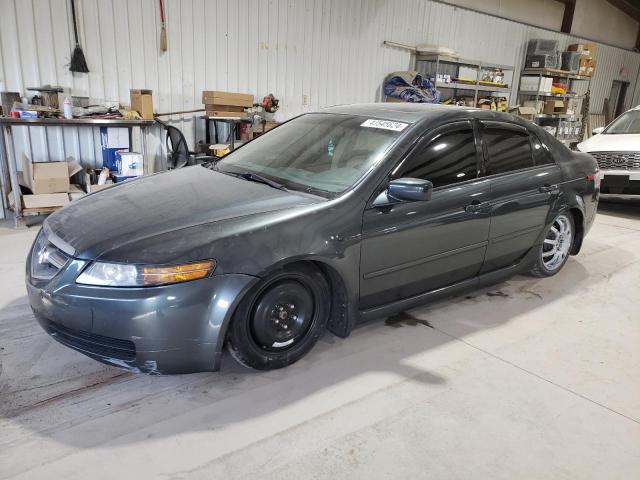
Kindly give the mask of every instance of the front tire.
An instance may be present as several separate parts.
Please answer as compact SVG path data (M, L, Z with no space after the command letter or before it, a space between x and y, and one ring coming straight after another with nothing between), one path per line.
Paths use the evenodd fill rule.
M244 366L260 370L269 370L285 367L297 361L310 351L325 330L330 310L330 287L323 274L314 265L301 263L280 268L265 278L244 297L234 315L227 341L227 347L234 358Z
M547 277L555 275L562 269L569 257L571 249L575 236L575 227L573 217L570 213L562 213L555 218L551 226L547 232L540 248L538 259L534 267L530 272L533 276L540 277Z

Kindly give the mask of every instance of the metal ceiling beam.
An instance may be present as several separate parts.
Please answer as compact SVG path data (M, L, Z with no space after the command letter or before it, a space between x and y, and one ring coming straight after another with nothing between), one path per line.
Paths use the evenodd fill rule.
M607 0L610 4L614 6L630 17L639 22L640 22L640 1L636 0Z
M570 34L571 32L574 14L575 10L576 0L559 0L559 2L564 4L564 12L561 27L561 32L564 33Z

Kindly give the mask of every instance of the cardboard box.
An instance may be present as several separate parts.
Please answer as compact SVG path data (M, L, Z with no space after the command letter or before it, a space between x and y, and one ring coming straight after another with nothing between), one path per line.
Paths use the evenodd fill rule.
M595 72L596 63L595 59L591 58L581 57L580 59L578 73L579 75L588 76L593 76Z
M492 108L492 100L488 99L482 99L478 100L478 107L481 109L491 110Z
M31 164L32 169L29 173L33 176L29 180L31 183L31 191L35 194L42 194L65 193L69 190L69 181L68 166L66 162L48 162Z
M142 89L131 89L130 91L131 109L138 112L144 120L154 120L152 94L152 90Z
M69 203L69 197L67 193L47 193L45 194L41 194L23 195L23 206L27 209L33 209L57 207L61 207Z
M236 111L214 110L210 110L206 109L206 115L212 117L224 117L241 118L246 117L246 113L243 111L240 112Z
M74 184L71 184L69 189L68 196L71 201L77 200L77 199L81 198L86 195L85 191L78 185Z
M228 154L230 150L228 144L212 144L210 147L211 154L218 157L222 157L227 154Z
M253 107L254 96L251 94L247 94L231 92L217 91L203 91L202 96L202 104L209 104L233 106L248 107Z
M534 120L534 116L537 112L533 107L523 106L517 106L509 109L509 113L519 116L528 120L532 121Z
M527 107L532 108L534 113L541 113L543 110L545 101L541 100L533 100L531 101L527 101L523 102L523 107Z
M100 139L102 155L102 166L109 168L110 171L118 171L117 158L117 153L120 151L129 151L130 145L130 140L129 136L130 132L127 127L100 127Z
M566 113L568 102L564 100L547 100L544 105L543 112L545 114L553 114Z
M218 110L230 111L237 112L244 112L246 107L229 105L209 104L205 104L205 109L213 111Z
M105 188L107 188L113 185L112 181L107 179L107 183L102 185L94 184L91 183L91 179L90 170L86 168L80 182L83 188L85 189L86 193L94 193Z
M278 126L279 124L278 122L270 121L266 121L264 124L264 130L265 132L270 130Z
M595 58L596 52L596 43L580 43L569 45L568 51L574 51L579 53L583 56L590 58Z
M23 153L22 158L22 180L21 184L26 187L34 194L66 193L69 189L69 177L82 170L81 166L74 161L56 162L46 162L32 163L27 156Z

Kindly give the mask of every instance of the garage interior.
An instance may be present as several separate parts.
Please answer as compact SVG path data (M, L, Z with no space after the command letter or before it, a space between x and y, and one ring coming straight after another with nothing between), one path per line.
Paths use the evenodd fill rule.
M53 341L36 322L25 291L25 260L45 218L85 196L135 178L215 160L294 117L341 104L417 101L505 112L536 123L573 151L626 111L640 105L640 2L633 0L301 0L0 0L0 178L0 269L4 274L0 305L0 479L101 478L533 478L627 479L640 477L640 249L640 198L628 178L603 190L595 222L578 255L570 257L561 274L543 279L524 275L357 326L347 339L326 333L308 355L287 368L265 372L247 369L224 353L219 372L169 376L144 375L101 364Z

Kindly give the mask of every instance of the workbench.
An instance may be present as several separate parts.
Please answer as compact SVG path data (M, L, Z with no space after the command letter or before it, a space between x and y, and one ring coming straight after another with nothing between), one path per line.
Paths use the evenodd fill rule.
M129 145L132 146L132 128L139 127L141 135L141 150L144 165L147 165L147 135L149 128L155 124L155 120L139 120L88 118L60 119L52 118L39 118L35 119L4 117L0 117L0 126L2 130L0 137L0 151L4 156L8 170L11 190L14 197L15 209L15 225L19 226L23 218L21 189L18 181L18 165L15 153L12 132L12 126L41 127L76 127L80 126L89 127L125 127L129 129Z
M221 117L204 115L197 118L204 120L205 126L205 140L206 144L216 143L217 144L229 144L229 150L232 151L235 147L235 139L238 132L238 128L241 123L252 123L251 119L247 117ZM218 133L217 122L228 124L231 131L232 132L229 139L222 139ZM210 126L213 122L214 129L214 142L211 142Z

